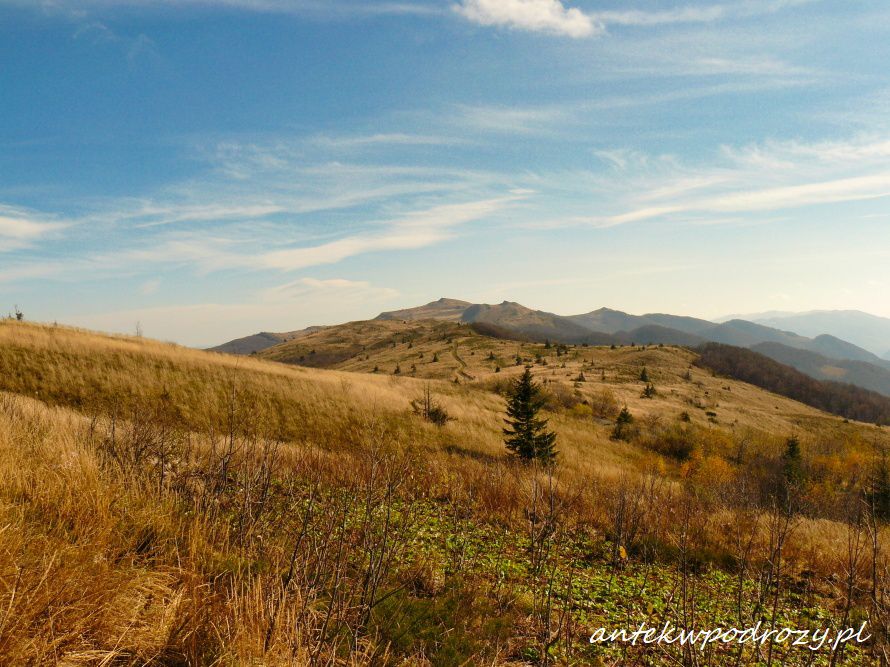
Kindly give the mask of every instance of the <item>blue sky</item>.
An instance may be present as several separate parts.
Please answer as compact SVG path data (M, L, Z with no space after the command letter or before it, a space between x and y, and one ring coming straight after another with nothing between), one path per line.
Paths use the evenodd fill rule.
M147 336L204 346L260 330L278 331L355 319L445 296L490 303L509 299L567 315L607 306L638 313L656 311L715 317L731 312L857 308L890 317L890 6L880 1L728 0L724 2L488 0L0 0L0 311L18 304L29 318L127 333L140 321Z

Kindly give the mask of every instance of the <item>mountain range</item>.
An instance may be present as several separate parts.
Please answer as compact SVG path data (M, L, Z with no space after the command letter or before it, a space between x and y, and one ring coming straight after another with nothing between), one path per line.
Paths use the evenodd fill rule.
M885 347L890 347L890 320L852 311L839 311L797 314L763 314L760 321L738 318L717 322L691 317L660 313L633 315L621 311L603 308L582 314L566 316L529 308L516 302L504 301L499 304L476 304L456 299L442 298L425 305L380 313L375 321L405 321L435 320L470 324L489 335L503 338L583 345L673 345L696 347L706 343L717 343L751 349L818 379L845 382L890 395L890 361L875 354L872 350L881 349L882 332L886 323ZM225 343L212 351L240 354L258 353L321 330L326 327L310 327L302 330L284 333L263 332ZM852 338L870 343L867 349L833 333L841 331L855 334Z
M880 317L859 311L851 310L813 311L801 313L766 313L741 317L766 326L793 330L805 336L815 336L821 334L829 334L850 342L890 361L890 319Z

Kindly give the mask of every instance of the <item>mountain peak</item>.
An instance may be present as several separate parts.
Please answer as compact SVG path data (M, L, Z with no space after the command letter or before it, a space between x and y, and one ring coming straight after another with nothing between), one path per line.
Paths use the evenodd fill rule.
M471 304L465 301L443 297L437 300L422 306L392 311L384 312L377 316L376 320L408 320L435 319L451 321L459 321L463 313Z

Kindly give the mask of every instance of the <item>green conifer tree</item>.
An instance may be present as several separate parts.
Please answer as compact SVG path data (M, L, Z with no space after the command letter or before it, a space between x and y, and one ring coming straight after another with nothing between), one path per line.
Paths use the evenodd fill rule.
M507 414L509 419L505 420L508 427L503 430L507 449L524 461L536 460L548 464L553 463L557 455L555 448L556 434L547 430L548 421L537 416L544 404L539 385L534 382L529 368L526 366L525 372L512 386L508 397Z

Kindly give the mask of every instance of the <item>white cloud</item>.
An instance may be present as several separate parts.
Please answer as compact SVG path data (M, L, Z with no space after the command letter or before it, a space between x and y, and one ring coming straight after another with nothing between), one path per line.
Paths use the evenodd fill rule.
M455 137L448 137L399 133L379 133L371 135L353 135L337 136L319 135L310 139L310 143L314 144L322 148L347 150L356 149L364 149L376 147L411 146L443 146L464 143L464 141Z
M519 199L519 194L508 197L434 207L385 224L383 232L350 236L320 245L275 251L263 254L256 258L262 267L288 271L318 265L335 263L355 255L384 250L400 250L421 248L451 238L453 228L492 214Z
M116 222L132 221L138 226L148 226L167 225L188 222L217 222L227 220L249 220L262 218L284 212L285 208L279 205L265 203L247 204L202 204L174 203L161 205L151 201L139 201L130 206L124 201L118 203L118 207L125 206L123 210L111 213Z
M70 223L53 222L42 219L33 212L7 206L0 204L0 252L23 248L42 238L46 237L66 227Z
M265 302L280 302L304 297L311 293L325 292L333 299L353 299L358 298L378 300L395 298L399 296L399 291L391 288L380 288L372 286L369 282L344 279L321 279L306 277L265 290L260 295L261 300Z
M504 27L528 31L562 35L574 38L588 37L602 32L603 28L589 16L577 8L568 8L559 0L463 0L454 8L458 13L470 21L481 25Z
M97 12L122 7L140 7L181 9L194 8L231 8L260 13L301 14L311 14L343 17L385 15L426 15L443 13L438 8L424 3L407 1L399 2L324 0L0 0L0 5L22 6L46 12L62 12L79 18L89 11Z
M612 215L575 216L565 221L570 224L587 224L604 227L682 215L684 220L703 224L723 219L738 223L745 218L733 217L725 218L726 214L759 214L856 201L860 202L890 197L890 172L887 168L887 160L890 155L890 142L884 137L859 137L844 141L804 143L799 141L775 142L740 147L722 147L715 164L690 168L669 156L652 156L621 150L597 152L612 168L612 175L588 176L586 185L606 199L606 206L618 208ZM558 225L558 221L552 221L544 226Z
M818 0L746 0L745 2L696 6L685 6L656 11L636 10L603 11L591 14L592 19L610 25L637 26L643 27L689 23L710 23L731 18L746 18L775 13L787 8L811 3Z

